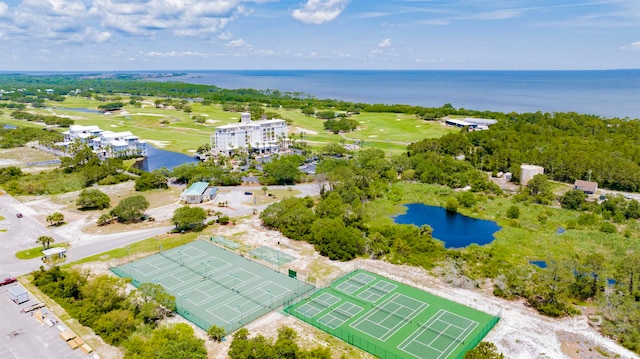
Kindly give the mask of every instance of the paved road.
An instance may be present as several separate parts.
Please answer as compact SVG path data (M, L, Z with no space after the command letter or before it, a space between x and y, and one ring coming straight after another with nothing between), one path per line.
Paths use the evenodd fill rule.
M40 258L29 260L20 260L15 257L16 251L32 248L36 246L35 240L40 236L45 235L53 237L56 242L74 242L73 246L68 250L68 262L74 261L117 248L157 235L168 232L172 226L167 226L143 230L104 235L98 235L79 241L75 238L65 238L24 214L22 219L16 216L23 205L9 195L2 195L0 199L0 214L6 219L0 222L3 230L0 234L0 278L11 276L18 276L38 269L42 263Z
M45 235L53 237L55 241L73 243L67 253L67 262L73 262L97 254L125 246L138 241L168 232L173 226L166 226L142 230L94 236L76 234L77 238L66 238L59 233L69 233L51 230L38 221L29 217L34 214L28 207L8 195L0 195L0 215L4 217L0 222L0 279L10 276L18 276L37 270L42 263L40 258L29 260L19 260L14 255L18 251L35 247L35 240L40 236ZM8 299L8 288L19 284L13 284L9 286L0 287L0 359L26 359L39 358L64 359L89 358L78 350L70 350L63 341L57 338L57 329L48 327L27 314L19 313L20 308ZM229 216L234 217L252 214L254 208L261 212L268 205L258 206L247 205L244 191L254 191L262 187L235 186L221 188L229 198L230 207L222 210ZM319 194L320 187L314 183L298 185L293 188L302 192L297 197L312 196ZM170 217L179 204L148 210L155 217L162 220ZM269 189L285 189L290 186L269 186ZM23 213L23 218L17 218L16 213ZM22 306L34 304L32 300ZM8 336L7 333L16 333Z
M81 241L76 238L65 238L57 232L50 229L30 217L25 205L8 195L1 195L0 200L0 215L6 219L0 222L0 229L6 230L0 233L0 278L11 276L18 276L36 270L42 264L39 258L28 260L19 260L14 256L17 251L36 247L35 240L40 236L45 235L53 237L57 243L68 242L74 245L68 249L67 262L73 262L87 257L131 244L144 239L168 232L173 227L165 226L156 228L105 235L87 236L83 234ZM220 208L223 212L231 217L250 215L254 209L261 211L269 205L253 206L247 205L242 193L261 189L261 186L232 186L234 187L220 187L222 193L238 199L230 201L230 208ZM297 197L312 196L319 194L320 186L316 183L306 183L293 186L269 186L268 189L286 189L291 187L301 192ZM163 217L170 216L176 208L167 208L157 209L163 212ZM17 218L15 214L24 212L22 218ZM154 212L153 216L159 217Z

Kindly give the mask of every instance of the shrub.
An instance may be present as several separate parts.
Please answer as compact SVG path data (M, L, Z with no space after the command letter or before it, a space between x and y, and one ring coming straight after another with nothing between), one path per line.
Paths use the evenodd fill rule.
M617 228L612 224L608 222L604 222L600 227L600 231L604 233L615 233L617 232Z
M520 214L520 211L518 206L517 205L513 205L509 207L506 213L507 217L511 219L515 219L519 218Z
M450 212L457 212L458 204L459 204L457 199L455 198L448 198L446 202L445 209Z

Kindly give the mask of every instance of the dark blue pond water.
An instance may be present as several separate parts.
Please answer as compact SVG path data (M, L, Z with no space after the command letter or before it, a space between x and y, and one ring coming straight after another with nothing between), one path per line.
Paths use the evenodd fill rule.
M538 260L539 261L529 261L529 264L531 264L540 268L544 268L543 269L547 267L547 265L546 261L542 261Z
M435 206L428 206L423 204L416 203L405 205L408 209L406 213L398 216L394 218L395 222L401 224L412 224L419 226L426 224L433 228L432 236L444 242L446 248L462 248L474 243L482 245L492 242L494 238L493 234L502 228L495 223L496 222L468 217L454 212L448 212L444 208Z
M184 163L193 163L198 162L197 158L179 153L159 149L148 145L147 150L147 157L143 160L136 163L133 167L149 172L164 167L170 170Z

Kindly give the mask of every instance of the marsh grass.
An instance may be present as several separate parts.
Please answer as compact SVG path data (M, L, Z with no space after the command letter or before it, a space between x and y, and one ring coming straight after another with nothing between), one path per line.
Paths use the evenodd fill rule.
M514 265L524 265L533 260L557 261L566 260L573 261L592 253L601 253L605 258L606 273L612 276L615 265L629 251L640 251L640 242L635 234L640 226L634 221L618 227L618 233L608 234L599 231L599 224L592 226L579 226L574 229L568 229L568 222L576 220L581 213L556 207L533 204L516 203L520 210L520 216L516 219L509 219L506 214L507 209L515 203L508 197L475 194L480 201L472 208L458 207L459 213L472 217L495 221L503 228L494 234L496 240L484 246L470 246L465 248L450 250L452 255L457 252L470 261L481 252L485 252L486 256L474 263L470 274L483 277L496 275L502 268ZM404 213L407 209L401 205L411 203L423 203L428 205L443 206L449 196L455 196L455 191L442 186L412 183L397 183L392 186L388 199L378 199L371 202L367 209L369 223L393 223L392 216ZM540 223L539 217L540 213L547 214L546 223ZM561 227L566 230L561 235L555 231ZM625 229L632 235L627 238L623 234Z

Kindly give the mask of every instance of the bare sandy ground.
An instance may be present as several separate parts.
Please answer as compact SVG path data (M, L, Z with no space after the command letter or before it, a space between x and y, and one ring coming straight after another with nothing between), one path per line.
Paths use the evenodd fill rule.
M638 356L620 346L612 340L602 336L582 318L553 319L542 316L521 301L507 301L490 295L491 287L489 282L481 289L455 289L438 277L420 268L392 264L378 260L362 259L346 262L331 261L319 255L310 244L290 240L279 233L262 227L258 216L251 216L233 225L218 227L204 234L219 234L250 247L267 246L280 250L296 258L288 267L297 270L299 277L318 286L323 286L339 276L356 269L365 269L488 313L501 315L501 320L485 339L495 343L505 356L512 359L543 358L607 358L600 353L607 353L608 357L627 358L638 358ZM301 347L326 346L332 350L333 357L362 358L373 357L284 313L280 310L269 314L247 325L251 333L272 337L276 336L278 328L284 325L294 328L299 334ZM44 221L45 216L57 210L64 211L64 201L54 202L47 198L41 198L21 204L24 213ZM65 220L70 223L60 228L68 238L76 238L80 241L90 237L82 228L92 221L86 214L65 212ZM210 358L226 358L231 338L222 343L206 342ZM176 205L167 205L153 209L154 216L160 218L172 215ZM84 264L94 273L108 273L106 263ZM117 350L106 350L101 357L108 358L119 358L122 354ZM199 336L206 340L206 332L194 327ZM180 316L169 321L184 321ZM74 217L67 219L67 214Z

